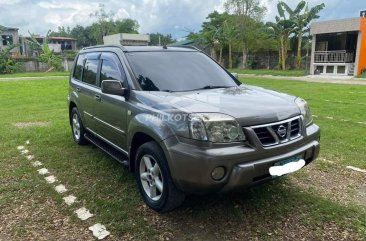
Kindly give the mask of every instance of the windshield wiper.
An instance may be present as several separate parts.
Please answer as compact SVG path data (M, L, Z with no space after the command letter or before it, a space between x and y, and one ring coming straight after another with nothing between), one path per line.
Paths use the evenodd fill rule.
M208 85L200 88L189 90L188 91L202 90L205 89L214 89L225 88L229 88L233 86L222 86L216 85L218 86L214 85Z

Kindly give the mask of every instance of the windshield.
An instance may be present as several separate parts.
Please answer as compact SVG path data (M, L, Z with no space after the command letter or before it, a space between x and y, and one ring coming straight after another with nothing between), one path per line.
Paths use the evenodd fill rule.
M187 91L201 89L206 89L224 87L233 87L238 85L234 79L229 75L216 63L203 53L197 52L176 52L163 51L159 52L131 52L126 54L132 68L142 89L146 91Z

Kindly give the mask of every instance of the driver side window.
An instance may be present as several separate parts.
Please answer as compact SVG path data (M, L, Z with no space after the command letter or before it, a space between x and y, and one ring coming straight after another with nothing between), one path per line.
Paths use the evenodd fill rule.
M122 81L121 75L118 67L114 62L110 60L104 59L102 62L102 66L100 74L100 78L101 82L104 80L117 80Z

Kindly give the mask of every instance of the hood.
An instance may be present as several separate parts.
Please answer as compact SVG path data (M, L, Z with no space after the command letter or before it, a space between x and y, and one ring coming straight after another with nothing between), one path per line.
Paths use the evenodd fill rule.
M223 113L236 118L240 125L245 126L256 125L280 121L289 118L300 115L300 111L295 102L296 97L281 93L253 86L243 85L239 87L217 89L182 92L139 92L138 98L143 104L147 105L151 108L164 111L177 111L187 113Z

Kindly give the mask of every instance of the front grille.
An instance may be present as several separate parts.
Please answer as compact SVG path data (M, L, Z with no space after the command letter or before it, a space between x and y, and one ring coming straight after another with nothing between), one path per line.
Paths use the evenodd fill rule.
M263 146L272 146L291 141L300 137L301 135L301 117L297 117L288 120L275 123L257 126L253 126L251 127L254 131Z
M257 135L257 136L263 145L271 145L276 142L276 139L274 138L266 127L262 127L264 128L258 128L254 129L254 130Z

